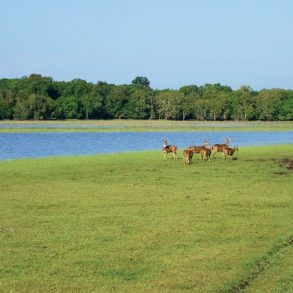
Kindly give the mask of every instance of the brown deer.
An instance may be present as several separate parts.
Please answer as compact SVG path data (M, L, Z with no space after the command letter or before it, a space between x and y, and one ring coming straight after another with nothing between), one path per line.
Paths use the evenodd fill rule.
M231 156L231 158L232 158L235 152L238 151L238 147L234 146L233 148L225 147L223 148L223 152L224 160L226 160L227 155Z
M194 151L189 149L185 149L183 152L183 160L184 164L190 164L192 160Z
M205 146L191 146L186 149L187 150L192 150L194 154L195 153L200 153L200 149Z
M164 159L168 158L167 157L168 152L169 153L173 153L173 156L176 161L177 157L177 146L173 145L166 145L166 146L164 145L162 149L164 154Z
M224 140L224 144L216 144L212 146L213 156L214 159L216 154L216 153L221 152L223 152L223 148L228 147L229 147L230 142L230 138L225 138Z
M187 150L191 150L195 153L200 153L201 148L205 147L206 148L210 148L210 147L207 140L205 140L203 145L199 146L191 146L187 148Z
M200 154L202 162L203 161L208 160L210 163L211 149L212 148L202 147L200 150Z

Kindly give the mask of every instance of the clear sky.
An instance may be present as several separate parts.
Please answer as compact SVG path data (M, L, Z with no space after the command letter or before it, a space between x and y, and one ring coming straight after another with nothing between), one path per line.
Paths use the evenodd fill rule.
M116 84L130 83L137 76L146 76L151 82L151 86L158 89L169 88L177 89L182 86L191 84L202 85L206 83L221 83L236 89L243 85L248 85L257 90L265 88L278 88L293 89L293 0L130 0L1 0L0 33L0 78L20 77L34 73L50 76L55 80L68 80L79 78L92 82L103 81Z

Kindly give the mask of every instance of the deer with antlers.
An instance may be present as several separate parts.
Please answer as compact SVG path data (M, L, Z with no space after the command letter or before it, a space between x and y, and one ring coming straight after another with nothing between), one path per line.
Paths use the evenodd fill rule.
M163 142L163 148L162 148L164 155L164 159L166 159L168 154L171 153L172 153L175 160L177 159L177 146L173 145L168 145L168 141L166 138Z
M213 156L214 159L216 154L216 153L221 152L223 152L223 148L228 147L229 147L230 142L230 138L227 138L227 136L224 140L224 144L216 144L212 146Z
M200 153L200 149L205 146L191 146L189 147L185 150L190 150L194 152L192 153Z
M238 147L234 146L233 148L225 147L223 149L223 157L225 161L228 154L228 156L231 156L231 160L233 156L236 151L238 151Z
M199 153L201 157L202 160L210 160L211 148L207 140L205 140L203 145L199 146L191 146L189 147L185 150L184 151L190 150L191 151L194 153Z

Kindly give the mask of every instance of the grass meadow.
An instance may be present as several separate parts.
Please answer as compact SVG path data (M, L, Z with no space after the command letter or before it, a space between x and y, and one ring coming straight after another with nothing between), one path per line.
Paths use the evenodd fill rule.
M57 120L45 121L33 121L29 120L25 121L16 121L6 120L0 122L0 133L7 132L50 132L55 131L74 132L78 131L95 132L106 132L111 131L115 132L136 131L146 132L161 131L284 131L293 130L293 121L184 121L162 120L134 120L128 119L122 120L117 119L115 120L65 120L61 121Z
M192 164L185 166L182 161L182 151L177 161L172 159L164 160L161 151L139 152L90 156L11 160L0 161L0 292L293 292L293 174L281 160L293 158L293 145L274 145L276 146L240 148L236 160L223 161L220 157L209 162L202 163L196 154Z

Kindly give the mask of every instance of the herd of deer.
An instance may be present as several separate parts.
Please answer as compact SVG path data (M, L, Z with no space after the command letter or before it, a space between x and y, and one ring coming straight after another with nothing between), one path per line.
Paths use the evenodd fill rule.
M194 153L199 153L202 161L210 161L211 154L213 151L213 155L214 159L215 157L218 152L222 152L223 154L223 159L226 160L227 156L231 156L231 158L232 158L235 152L238 151L238 147L234 146L233 148L229 147L230 142L230 138L225 138L224 143L225 144L217 144L210 146L209 146L207 141L204 142L204 145L200 146L191 146L187 148L183 151L183 161L186 165L187 164L191 163L193 156ZM164 154L164 159L166 159L168 153L173 153L174 159L177 159L177 146L173 145L169 145L167 144L167 140L164 140L164 144L162 149Z

